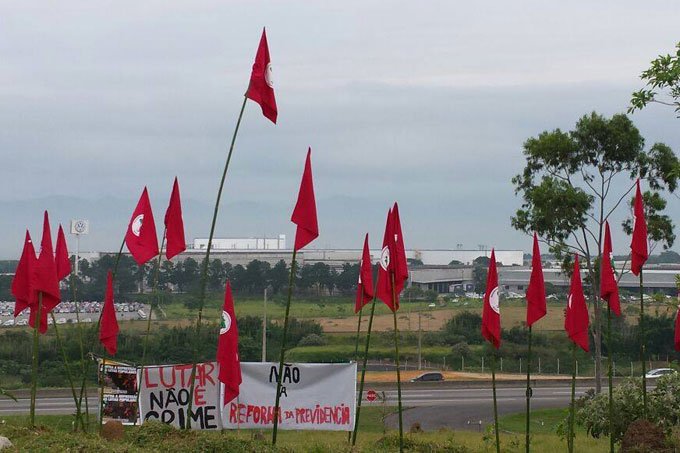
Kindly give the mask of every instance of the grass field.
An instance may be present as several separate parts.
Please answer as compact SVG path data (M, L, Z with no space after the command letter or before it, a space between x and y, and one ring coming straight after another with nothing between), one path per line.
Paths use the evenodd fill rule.
M314 452L386 452L395 450L397 439L396 432L384 433L381 409L367 407L362 410L361 427L357 442L358 448L353 450L347 445L347 432L291 431L280 432L276 451L268 446L271 436L270 432L245 430L225 433L209 432L181 432L160 426L147 425L143 428L127 427L123 440L105 441L95 434L70 434L71 418L67 416L39 416L37 429L27 429L28 417L24 416L4 417L0 424L0 434L8 437L15 444L15 451L97 451L118 452L155 451L159 452L208 451L252 452L259 451ZM430 452L493 452L493 435L478 432L441 430L434 432L406 434L407 451ZM566 409L536 411L532 412L532 446L535 451L565 451L566 443L554 433L555 427L566 415ZM502 452L524 452L524 414L515 414L501 418L500 423ZM608 439L592 439L580 429L577 433L575 448L579 452L603 452L608 450Z

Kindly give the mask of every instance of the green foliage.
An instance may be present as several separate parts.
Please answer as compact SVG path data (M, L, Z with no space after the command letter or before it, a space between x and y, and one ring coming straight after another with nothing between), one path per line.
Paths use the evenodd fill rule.
M676 373L658 378L654 389L648 391L648 413L647 418L655 425L661 427L668 435L674 426L680 424L680 374ZM643 417L643 405L641 385L641 379L628 379L613 388L614 420L614 438L616 442L620 442L631 423ZM608 395L604 393L599 395L591 395L580 402L580 407L577 413L577 422L586 429L592 437L610 436L609 423Z
M645 87L633 93L628 111L630 114L645 107L650 103L657 103L673 107L676 112L680 115L680 41L676 45L676 50L675 54L660 55L650 63L650 67L641 73L641 79L646 83ZM659 97L662 92L666 96L662 99Z
M326 339L322 336L317 334L309 334L304 337L298 342L298 346L325 346L327 343Z

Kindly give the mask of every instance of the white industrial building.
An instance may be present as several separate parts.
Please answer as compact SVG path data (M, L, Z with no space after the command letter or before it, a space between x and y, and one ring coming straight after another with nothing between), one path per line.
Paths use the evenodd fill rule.
M286 250L286 237L283 233L274 238L260 237L238 238L213 238L211 249L216 251L229 250ZM198 250L206 250L209 238L196 238L193 242L193 249Z

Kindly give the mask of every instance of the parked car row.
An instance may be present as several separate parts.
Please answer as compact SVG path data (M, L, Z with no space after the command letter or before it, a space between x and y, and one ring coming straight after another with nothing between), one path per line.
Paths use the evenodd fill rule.
M99 313L101 310L102 302L96 301L83 301L78 303L78 311L81 313ZM137 302L129 302L127 303L116 303L114 304L116 312L129 312L134 313L144 308L144 304ZM67 314L76 312L76 302L68 301L62 301L54 310L54 314L62 313ZM15 301L0 301L0 316L13 316Z
M0 323L0 327L26 326L28 325L28 319L24 318L19 318L15 319L10 319ZM62 317L56 319L56 324L67 324L76 323L76 318L66 318ZM81 318L80 321L82 323L92 323L93 321L91 317ZM49 316L47 320L48 325L52 325L54 322Z

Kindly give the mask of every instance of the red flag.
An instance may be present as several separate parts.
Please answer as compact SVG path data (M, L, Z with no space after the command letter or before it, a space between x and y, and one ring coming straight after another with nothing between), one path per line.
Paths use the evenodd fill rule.
M164 222L166 230L166 256L168 260L181 253L186 249L186 244L184 230L180 195L178 181L176 176L174 183L170 200L169 205L166 211Z
M680 351L680 306L676 315L675 327L674 342L675 349L676 351Z
M58 235L56 244L55 257L57 276L58 280L62 280L71 274L71 264L68 253L67 245L63 229L61 225L59 225Z
M291 219L291 221L297 225L294 250L300 250L319 236L316 207L311 164L311 149L309 147L297 201Z
M611 262L612 258L612 243L609 224L605 220L605 231L603 251L601 256L600 273L601 280L600 283L600 297L608 302L610 308L617 316L621 316L619 294L617 284Z
M408 269L404 243L399 213L398 205L395 201L392 211L393 222L392 225L394 237L392 244L394 260L395 288L395 293L398 298L402 291L408 278Z
M138 265L142 265L159 254L155 223L149 198L146 186L131 217L125 238L126 245Z
M392 274L391 270L394 266L390 245L394 236L393 229L393 223L392 208L388 211L382 247L378 270L378 278L376 296L386 304L393 312L399 309L398 298L395 297L394 305L392 299L393 295L392 278Z
M252 71L248 90L246 96L260 105L262 110L263 115L275 123L277 119L277 107L273 88L272 69L265 28L263 30Z
M356 297L355 306L355 313L359 312L363 306L370 302L373 298L373 284L371 260L367 232L365 239L362 256L360 262L360 266Z
M630 248L631 248L631 269L635 276L639 274L648 258L647 227L645 217L643 200L640 188L639 178L636 183L636 194L634 202L634 221L632 237Z
M395 203L388 213L383 241L383 246L379 263L377 291L377 297L381 299L393 312L399 309L399 297L401 292L408 277L408 271L403 239L400 222L397 203ZM392 300L394 294L394 305Z
M38 329L40 333L45 333L47 329L47 314L53 310L61 301L60 289L52 243L48 212L46 210L44 214L43 231L40 253L35 267L33 289L36 293L36 301L38 297L38 293L42 293L41 316ZM38 309L37 303L31 306L29 318L29 325L34 328Z
M224 399L223 404L227 404L239 395L239 387L242 381L240 362L238 352L238 329L230 283L227 281L225 292L225 296L221 320L220 332L217 350L217 360L220 366L218 378L224 385Z
M107 279L107 285L104 306L103 304L100 326L99 338L101 343L109 354L113 356L117 353L117 340L119 329L114 305L112 273L108 270Z
M565 329L570 339L585 351L589 352L589 339L588 335L589 319L589 315L584 296L579 265L578 256L576 254L575 259L567 308L565 315Z
M28 229L25 236L25 240L21 256L14 274L11 285L11 292L15 298L15 302L14 317L16 317L27 308L35 302L35 295L32 286L32 280L35 266L37 260L34 248Z
M493 248L491 253L486 285L486 290L484 298L482 318L482 334L486 340L493 344L496 349L500 348L501 340L501 324L499 304L499 295L498 278L496 266L495 253Z
M529 283L526 294L527 304L527 319L526 317L527 326L531 326L537 321L546 315L547 310L546 305L546 297L544 280L541 257L537 234L534 232L534 238L532 256L532 269Z

